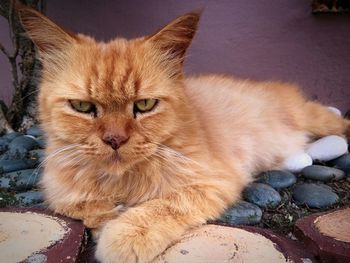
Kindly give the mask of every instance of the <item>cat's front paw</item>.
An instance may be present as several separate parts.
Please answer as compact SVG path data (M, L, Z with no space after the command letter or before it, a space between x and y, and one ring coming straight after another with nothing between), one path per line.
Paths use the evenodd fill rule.
M101 263L115 263L119 262L128 263L147 263L152 261L155 257L166 249L166 242L162 242L160 237L152 239L152 235L149 228L134 225L130 223L123 222L117 219L109 222L103 227L97 246L96 257Z
M100 228L107 222L111 220L116 218L118 216L124 211L124 207L122 206L118 206L114 208L107 211L103 211L98 213L93 213L86 216L83 221L84 225L89 228L94 229Z

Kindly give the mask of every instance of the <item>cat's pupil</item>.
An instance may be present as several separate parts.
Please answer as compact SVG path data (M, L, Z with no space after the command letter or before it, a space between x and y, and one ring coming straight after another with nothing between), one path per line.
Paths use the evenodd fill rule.
M133 111L134 113L134 117L136 117L136 114L139 113L143 113L148 112L154 109L158 102L158 100L156 99L141 99L143 100L139 100L134 103L134 107Z
M90 114L90 113L94 114L95 117L96 113L96 107L93 103L85 101L75 100L69 100L69 102L72 108L73 109L78 112L83 113Z

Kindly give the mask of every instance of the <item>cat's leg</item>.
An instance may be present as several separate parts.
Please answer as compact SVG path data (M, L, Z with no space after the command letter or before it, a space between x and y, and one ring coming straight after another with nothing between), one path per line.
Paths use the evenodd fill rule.
M309 132L316 137L322 137L335 134L340 135L345 135L350 138L350 121L345 119L331 111L326 107L318 103L314 102L307 102L305 105L305 119L304 128Z
M116 219L109 221L103 228L97 246L96 257L103 263L123 262L127 263L140 262L149 262L171 245L180 239L183 234L188 230L196 226L203 224L209 219L214 219L218 217L229 204L238 199L243 186L238 182L232 184L232 182L212 182L214 183L199 184L188 186L161 199L155 199L148 201L137 207L131 208Z
M108 221L115 218L123 212L124 208L120 205L116 206L113 202L104 200L100 201L84 201L76 203L56 203L50 204L55 212L77 219L82 220L85 226L89 228L99 228L105 224Z

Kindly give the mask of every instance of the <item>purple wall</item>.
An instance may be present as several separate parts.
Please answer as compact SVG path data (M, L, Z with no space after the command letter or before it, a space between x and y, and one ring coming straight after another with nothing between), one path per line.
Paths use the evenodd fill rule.
M76 32L81 32L92 35L101 40L108 40L115 36L134 37L153 32L177 16L194 9L205 8L200 25L199 31L189 52L186 67L186 73L200 73L213 72L233 74L245 77L260 79L278 79L298 83L309 97L337 107L344 111L350 109L350 15L326 15L312 16L310 7L311 1L263 0L237 0L205 1L195 0L187 1L167 0L129 1L125 0L113 1L104 0L96 1L89 1L47 0L47 15L62 26ZM8 69L2 56L0 56L0 77L1 97L8 101L9 97L9 88ZM3 43L4 28L3 20L0 20L0 36Z

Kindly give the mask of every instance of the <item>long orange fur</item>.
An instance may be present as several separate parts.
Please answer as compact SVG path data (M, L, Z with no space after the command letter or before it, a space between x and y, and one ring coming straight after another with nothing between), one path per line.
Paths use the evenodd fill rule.
M296 86L279 82L259 82L218 75L213 75L185 78L182 72L183 57L197 29L199 14L194 12L180 17L153 35L131 40L118 38L107 43L98 42L87 36L68 33L40 14L30 9L21 7L20 12L22 22L29 35L38 47L43 66L39 100L42 126L47 134L47 159L42 183L45 195L51 209L59 213L82 220L86 226L100 231L96 255L101 262L149 262L181 237L186 231L220 215L226 207L239 199L242 189L252 180L252 176L260 171L280 167L284 159L303 149L310 137L319 137L331 134L350 134L349 121L342 119L319 104L305 99ZM106 132L128 135L129 140L117 150L122 161L113 160L115 151L101 139ZM98 116L79 113L70 108L68 101L73 99L92 102L97 106ZM134 116L132 110L135 101L149 98L160 99L157 107L151 112Z

